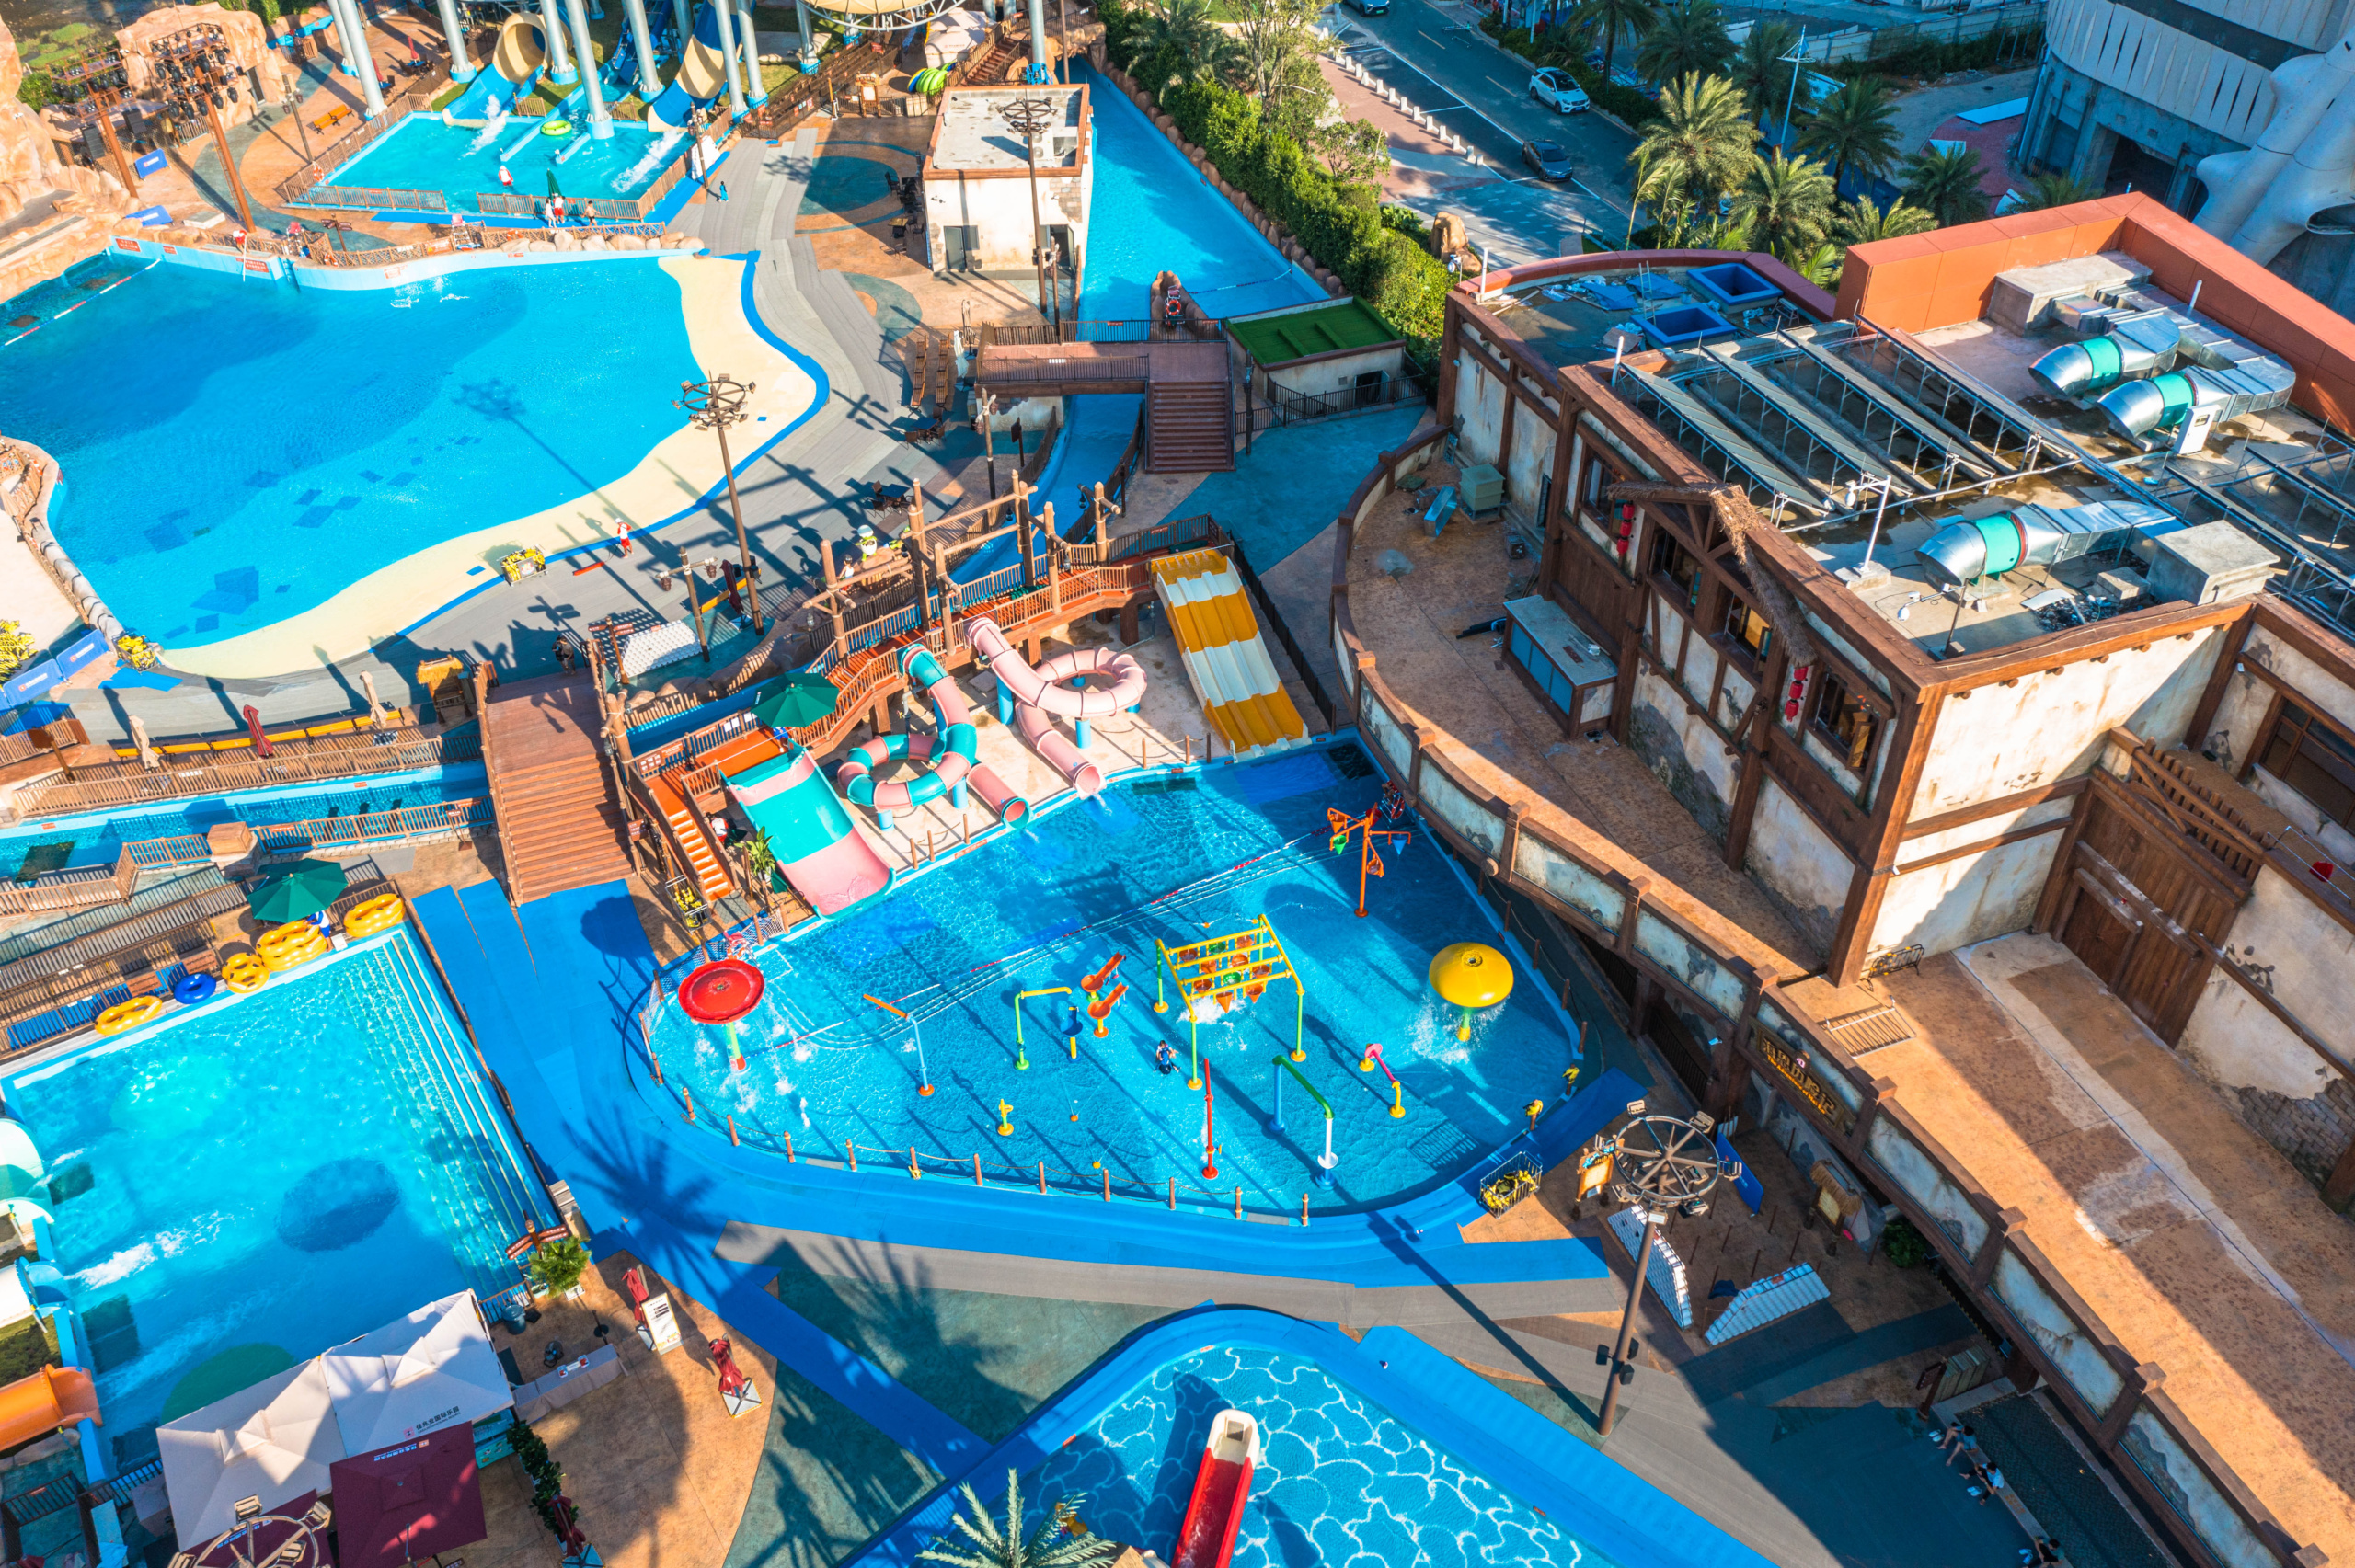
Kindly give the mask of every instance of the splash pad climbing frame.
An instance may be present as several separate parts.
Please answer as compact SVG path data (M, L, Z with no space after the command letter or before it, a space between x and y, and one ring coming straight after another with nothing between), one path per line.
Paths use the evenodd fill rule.
M1243 930L1173 947L1156 940L1156 1013L1169 1011L1168 989L1174 984L1189 1018L1191 1063L1189 1088L1202 1087L1198 1030L1206 1014L1215 1021L1240 1005L1258 1001L1274 980L1290 979L1295 990L1295 1036L1291 1059L1304 1060L1304 987L1265 914L1260 916Z

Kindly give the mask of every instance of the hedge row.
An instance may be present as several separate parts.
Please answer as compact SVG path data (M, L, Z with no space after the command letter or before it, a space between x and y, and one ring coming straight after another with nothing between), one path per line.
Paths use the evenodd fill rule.
M1301 246L1394 328L1427 352L1442 331L1444 297L1453 281L1442 264L1400 230L1384 222L1371 189L1340 184L1288 134L1264 126L1255 99L1218 83L1178 83L1154 96L1186 141L1200 148L1228 183L1292 231ZM1167 81L1176 69L1169 60L1138 57L1144 17L1131 0L1102 0L1109 58L1143 85Z

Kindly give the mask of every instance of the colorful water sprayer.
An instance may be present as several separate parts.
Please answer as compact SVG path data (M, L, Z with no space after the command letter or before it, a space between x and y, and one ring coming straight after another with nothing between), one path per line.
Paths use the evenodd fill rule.
M935 1093L935 1088L929 1082L928 1071L922 1047L920 1029L913 1018L902 1009L867 993L861 993L864 1000L908 1023L912 1032L915 1052L919 1056L920 1096L929 1097Z
M732 1070L741 1072L747 1065L739 1038L738 1024L758 1005L765 990L765 979L758 968L741 957L729 956L700 965L686 976L678 988L677 999L683 1011L696 1023L722 1026Z
M1273 1085L1273 1112L1267 1125L1271 1133L1282 1132L1282 1078L1287 1071L1315 1102L1322 1112L1324 1127L1324 1150L1317 1161L1316 1184L1327 1188L1333 1185L1333 1171L1338 1161L1333 1148L1334 1114L1330 1104L1286 1054L1279 1053L1270 1059Z
M1168 988L1173 984L1186 1004L1192 1064L1188 1088L1203 1087L1199 1051L1199 1026L1206 1013L1214 1020L1244 1003L1257 1001L1275 979L1291 979L1295 990L1295 1037L1292 1059L1296 1061L1306 1059L1301 1040L1304 1024L1304 987L1265 914L1241 931L1173 947L1156 941L1156 1013L1169 1011Z
M1497 948L1477 943L1457 943L1442 949L1432 959L1428 971L1430 984L1442 1001L1460 1010L1455 1033L1459 1041L1470 1040L1472 1013L1502 1003L1513 990L1514 975L1509 959Z
M1365 1047L1359 1064L1361 1070L1371 1071L1378 1064L1390 1082L1394 1096L1389 1114L1394 1117L1402 1117L1406 1115L1403 1105L1403 1086L1389 1065L1379 1043L1370 1043Z
M1028 1066L1024 1035L1023 1002L1029 998L1044 995L1068 995L1072 988L1064 985L1018 991L1014 1002L1017 1044L1017 1059L1016 1064L1017 1070L1027 1070ZM1076 1036L1073 1035L1070 1041L1072 1057L1076 1059Z

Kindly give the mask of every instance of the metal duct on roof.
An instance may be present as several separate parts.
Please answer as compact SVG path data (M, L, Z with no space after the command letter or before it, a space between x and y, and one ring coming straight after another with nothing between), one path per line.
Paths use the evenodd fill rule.
M2030 372L2042 383L2062 396L2084 396L2111 386L2097 403L2113 429L2132 440L2178 422L2191 408L2214 406L2220 419L2284 405L2294 384L2295 372L2286 362L2151 294L2129 285L2113 285L2056 307L2064 327L2104 336L2061 346L2039 359ZM2152 383L2132 379L2155 374Z
M2029 503L1992 516L1956 521L1939 530L1915 550L1928 579L1936 586L1960 586L2027 565L2054 565L2113 545L2132 544L2139 553L2146 553L2145 540L2185 527L2183 521L2163 508L2142 502L2092 502L2065 509Z

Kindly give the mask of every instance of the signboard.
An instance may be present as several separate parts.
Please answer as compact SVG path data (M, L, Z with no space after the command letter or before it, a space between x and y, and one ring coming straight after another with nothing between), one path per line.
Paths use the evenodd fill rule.
M1818 1114L1844 1133L1854 1128L1854 1116L1780 1039L1762 1028L1753 1030L1752 1037L1763 1055Z

